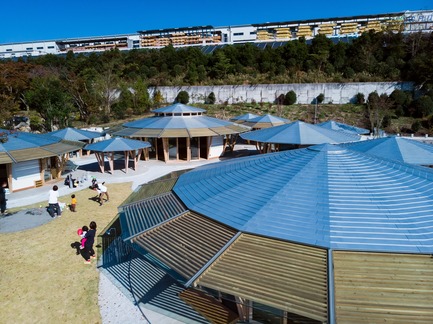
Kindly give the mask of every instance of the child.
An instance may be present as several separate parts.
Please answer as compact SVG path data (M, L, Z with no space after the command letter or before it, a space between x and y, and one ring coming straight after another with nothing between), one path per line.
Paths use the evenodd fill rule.
M70 209L72 212L76 212L76 206L77 200L75 194L72 194L71 196L71 200Z
M83 227L78 229L77 232L77 233L81 238L80 243L78 242L72 243L71 246L77 249L76 253L77 255L80 254L81 250L84 248L86 240L85 236L88 231L88 227L87 226L83 226Z

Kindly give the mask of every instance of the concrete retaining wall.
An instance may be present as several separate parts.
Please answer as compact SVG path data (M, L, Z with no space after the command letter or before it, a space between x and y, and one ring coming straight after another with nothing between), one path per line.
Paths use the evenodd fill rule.
M366 99L370 93L376 91L379 95L383 93L390 94L396 89L408 91L413 91L414 87L413 83L409 82L376 82L360 83L333 83L287 84L268 84L240 86L233 85L213 86L193 86L171 87L157 87L165 99L166 103L170 104L174 102L176 97L180 91L187 91L190 97L189 103L204 103L206 97L212 92L215 94L216 102L221 104L227 102L230 104L241 102L266 102L275 103L277 98L281 95L293 90L297 96L297 103L302 104L311 104L319 94L323 93L325 97L324 103L343 104L353 102L357 93L363 93ZM150 95L152 96L156 88L149 88Z

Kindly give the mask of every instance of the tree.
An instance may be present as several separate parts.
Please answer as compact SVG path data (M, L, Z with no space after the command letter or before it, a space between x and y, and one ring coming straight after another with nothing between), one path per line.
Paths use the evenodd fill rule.
M414 113L414 117L418 118L422 118L431 115L433 112L433 101L430 97L425 95L417 99L413 102Z
M164 102L164 98L160 90L155 90L155 91L153 95L153 103L156 107L160 107Z
M216 100L216 98L214 92L211 92L207 97L205 103L208 104L215 104Z
M147 86L143 80L139 79L133 84L132 88L133 100L133 109L136 114L142 114L143 112L147 112L150 108L150 100Z
M356 103L359 104L364 104L365 102L365 97L363 93L358 93L355 95Z
M189 102L189 95L187 91L180 91L177 96L175 100L179 103L186 104Z
M290 92L287 92L284 98L284 104L287 105L292 105L296 103L297 99L296 93L292 90L288 91Z
M52 131L55 124L61 128L68 126L69 122L70 112L73 111L72 100L68 93L62 88L61 83L56 77L47 77L45 78L36 78L31 81L31 89L26 92L25 95L27 101L30 107L36 110L45 121L45 126L47 130Z
M385 93L380 95L375 91L370 93L368 97L367 106L367 110L368 116L373 133L376 137L380 136L380 128L383 127L383 122L386 116L390 115L390 109L392 106L392 102Z
M393 108L397 117L402 116L407 110L408 112L408 108L412 101L412 96L410 93L400 90L396 89L391 93L390 98L393 102Z

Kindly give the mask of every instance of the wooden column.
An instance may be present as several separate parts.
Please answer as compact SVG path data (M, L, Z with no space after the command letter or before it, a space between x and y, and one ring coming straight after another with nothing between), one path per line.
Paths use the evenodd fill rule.
M102 152L96 152L94 153L96 158L98 162L99 167L101 172L104 173L104 163L105 165L104 157L104 153Z
M125 167L125 173L129 172L128 171L129 161L129 156L131 152L132 151L124 151L124 155Z
M167 138L162 138L163 147L164 157L164 161L167 163L169 160L169 139Z
M191 140L188 136L186 139L186 143L187 157L187 161L190 162L191 160Z
M109 160L108 158L109 162L109 165L111 173L112 175L114 171L114 152L109 152L108 154Z

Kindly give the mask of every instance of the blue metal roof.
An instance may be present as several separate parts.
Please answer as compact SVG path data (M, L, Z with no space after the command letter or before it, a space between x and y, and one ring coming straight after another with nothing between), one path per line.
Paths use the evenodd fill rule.
M138 128L142 129L146 128L155 129L188 129L207 128L211 128L232 125L238 125L231 122L226 121L206 116L155 116L153 117L145 118L135 121L129 122L122 125L130 128Z
M417 141L412 139L399 137L384 137L370 140L344 144L344 146L350 149L374 155L380 157L418 165L433 165L433 145Z
M62 139L74 141L88 140L103 136L105 135L104 133L85 130L73 128L67 127L69 128L66 128L55 131L48 133L50 135L61 138Z
M242 115L236 116L230 119L232 121L242 122L247 121L251 119L259 117L258 115L250 113L247 113Z
M339 131L343 131L356 134L368 134L371 132L367 129L340 123L332 120L317 124L317 126L320 126L329 129Z
M181 103L177 103L172 105L153 110L152 111L152 112L157 113L196 113L200 112L201 113L206 112L206 110L199 108L182 104Z
M12 151L24 149L35 148L60 142L62 139L46 134L39 134L24 132L16 131L12 131L0 129L0 134L2 134L6 141L4 143L0 142L0 152Z
M290 144L309 145L329 143L334 144L346 142L358 141L361 137L359 135L327 129L319 126L299 121L291 123L244 133L240 135L242 139L266 143Z
M246 121L248 126L252 126L252 127L256 124L267 123L273 126L277 125L281 125L283 123L290 123L290 120L268 114L260 116L253 118Z
M106 140L97 142L96 143L88 144L84 147L87 150L98 152L120 152L129 151L146 148L151 147L150 143L146 141L134 140L117 137Z
M383 159L330 144L324 144L307 148L236 159L200 167L182 175L174 187L174 191L188 208L241 231L259 235L317 246L335 249L392 252L433 253L433 170Z

